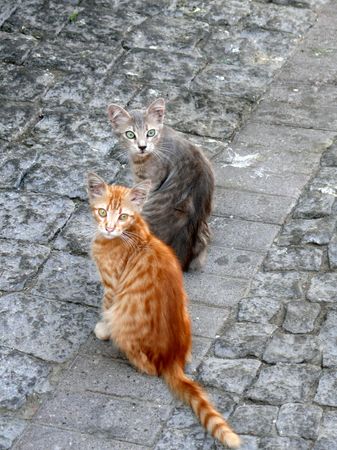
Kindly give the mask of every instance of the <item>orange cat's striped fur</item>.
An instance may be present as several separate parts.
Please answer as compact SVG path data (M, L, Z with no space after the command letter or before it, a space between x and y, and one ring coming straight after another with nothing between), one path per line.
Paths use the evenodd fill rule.
M120 186L107 185L101 178L94 174L88 174L88 189L90 204L98 229L93 244L92 253L99 270L105 290L103 302L103 318L95 327L95 334L100 339L112 339L138 369L150 375L162 376L174 393L185 402L190 405L204 427L217 439L231 448L239 448L240 440L220 414L215 409L200 386L184 374L184 366L190 355L191 349L191 332L190 321L187 309L187 298L183 285L183 277L179 262L173 252L167 245L151 234L147 225L139 213L148 193L150 186L150 182L143 182L131 189Z

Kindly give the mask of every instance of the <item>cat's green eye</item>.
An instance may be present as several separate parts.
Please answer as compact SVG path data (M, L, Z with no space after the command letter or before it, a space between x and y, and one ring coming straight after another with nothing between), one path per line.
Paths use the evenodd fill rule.
M125 132L126 137L129 139L135 139L135 133L129 130Z
M101 208L99 208L98 211L99 216L102 217L106 217L107 215L107 211L105 209Z
M150 129L149 131L148 129L147 136L147 137L151 137L155 136L156 132L156 130L154 129Z
M124 222L128 219L129 215L124 213L125 214L121 214L119 217L119 220L123 222Z

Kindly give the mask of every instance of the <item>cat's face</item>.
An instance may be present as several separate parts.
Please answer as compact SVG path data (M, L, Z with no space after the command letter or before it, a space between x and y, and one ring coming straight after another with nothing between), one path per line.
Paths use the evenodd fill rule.
M91 172L88 176L88 182L87 187L91 209L97 224L97 231L105 237L109 239L120 237L127 237L128 232L134 221L135 214L140 211L145 201L151 185L149 181L145 181L137 185L131 189L121 186L106 184L103 179Z
M133 157L145 158L150 154L154 152L159 141L162 128L165 109L165 104L163 99L157 99L144 111L138 111L128 112L118 105L112 104L108 106L108 113L113 129L118 136L121 144L128 150Z

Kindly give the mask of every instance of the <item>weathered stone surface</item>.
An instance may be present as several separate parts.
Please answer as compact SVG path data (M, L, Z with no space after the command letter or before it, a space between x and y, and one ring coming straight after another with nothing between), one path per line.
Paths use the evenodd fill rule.
M27 425L25 421L20 419L4 415L0 415L0 448L4 450L10 449L15 440L19 437Z
M59 250L70 251L77 253L89 254L92 240L96 231L95 223L88 204L81 204L73 213L70 219L57 237L54 243L54 248Z
M28 280L36 274L38 270L48 257L50 251L49 247L36 244L32 244L24 242L20 242L13 240L0 239L0 263L1 269L0 290L7 291L15 291L23 288Z
M18 409L24 405L28 397L32 394L46 392L49 388L48 377L50 368L48 364L32 357L21 353L15 350L11 350L5 347L0 347L0 377L1 381L0 400L0 407L12 410ZM3 332L0 334L3 336ZM6 345L6 341L3 343Z
M38 110L35 105L29 104L22 104L19 108L11 103L7 103L2 106L0 113L0 134L1 138L7 141L13 140L21 134L22 134L26 125L28 125L28 122L32 120L38 116Z
M305 281L305 277L298 273L260 273L255 276L251 286L250 295L255 297L267 297L289 299L300 299L303 294L303 285Z
M337 176L337 167L322 167L319 172L316 176L311 182L310 189L320 191L324 193L328 193L334 195L336 198L337 192L336 180Z
M336 445L336 437L329 437L321 436L323 437L319 437L315 444L313 448L313 450L334 450Z
M122 440L127 442L131 441L136 442L142 445L153 445L156 436L160 429L163 420L167 419L170 409L168 406L149 404L144 402L132 401L92 392L70 393L59 392L55 397L44 404L35 417L39 421L43 421L45 425L52 424L61 428L65 422L70 429L91 434L96 433L101 435L104 434L105 438Z
M274 317L283 309L283 305L280 299L275 299L267 297L249 297L241 300L239 304L238 317L238 321L244 321L260 323L267 323L273 320Z
M68 145L66 153L53 148L48 152L41 154L37 162L24 179L24 187L35 192L48 193L55 193L73 198L87 199L86 184L86 177L89 172L94 172L98 173L109 183L115 181L116 176L120 168L120 164L108 157L98 157L95 151L89 145L81 143L81 144Z
M227 391L239 394L242 394L245 389L252 383L261 365L259 361L251 359L224 360L212 357L203 361L199 369L199 377L202 382L207 385L220 388Z
M192 324L192 334L200 336L214 338L219 330L227 319L229 315L229 309L223 308L217 308L200 304L192 302L189 305L189 311L191 316Z
M323 353L323 366L328 367L337 367L337 329L336 325L337 321L337 311L332 311L328 311L326 319L322 326L320 330L319 336L319 340L322 347Z
M324 217L317 219L309 219L305 220L301 219L293 219L285 225L277 240L277 244L281 246L307 244L317 244L319 245L328 244L332 236L336 223L336 217Z
M216 356L222 358L241 358L253 356L260 357L273 333L277 327L274 325L269 324L247 323L239 323L226 327L224 331L221 334L221 339L218 339L215 343L214 351Z
M337 370L324 370L319 382L316 395L314 400L319 404L324 405L335 407L337 406Z
M267 345L263 354L263 360L269 363L275 363L279 362L290 363L320 363L320 348L318 339L314 336L308 335L299 335L285 334L279 331L273 334L273 337Z
M333 237L330 242L328 247L328 251L329 265L331 269L337 269L337 233L335 232Z
M333 193L329 191L322 191L317 190L313 191L308 191L304 192L300 198L298 203L294 211L294 218L305 218L309 219L323 217L331 214L333 205L336 199Z
M290 449L303 450L310 450L311 443L303 439L299 438L277 437L265 437L260 439L260 444L259 449L264 450L286 450Z
M115 361L109 358L98 356L87 356L85 357L81 355L75 359L71 370L60 383L63 390L74 392L79 392L88 391L117 396L122 397L140 398L160 405L172 403L172 395L162 380L157 377L152 377L140 373L127 362L123 362Z
M184 274L185 285L189 298L194 302L199 302L221 307L228 307L237 304L244 294L248 287L248 283L247 280L237 278L225 277L221 277L204 273L196 273L190 272Z
M307 298L311 301L316 302L325 302L332 303L337 301L337 289L336 291L337 283L337 273L321 273L314 276L311 280L309 289L307 294Z
M103 290L100 283L98 273L94 263L87 257L71 255L65 252L53 252L38 277L32 292L38 296L69 302L73 302L95 306L99 306L101 302Z
M203 272L221 276L231 276L241 278L248 278L254 274L257 268L261 263L264 256L256 252L244 250L238 250L227 247L210 246L206 263L202 269Z
M271 244L279 228L278 226L250 221L239 220L235 219L225 219L221 217L213 216L209 222L212 233L212 245L227 247L232 247L238 249L245 249L260 252L264 252Z
M3 192L0 195L0 223L2 224L0 230L0 237L10 239L18 239L35 242L44 243L48 242L55 234L68 220L74 209L74 205L71 200L49 195L40 195L33 193Z
M242 406L239 406L231 417L231 422L237 433L260 436L273 435L275 430L275 424L279 410L277 406L259 405L246 405Z
M266 259L264 263L265 269L271 271L279 271L283 270L288 271L292 270L307 271L318 271L322 265L323 257L323 249L312 247L292 247L280 248L277 246L273 246L269 251Z
M295 333L307 333L313 331L315 326L315 322L320 312L320 306L315 303L311 303L304 301L293 301L287 304L285 319L283 324L283 328L290 332Z
M277 420L276 425L278 431L281 436L299 436L308 439L316 439L318 435L319 427L322 416L322 409L313 405L290 403L281 406Z
M45 90L54 82L55 76L47 70L43 71L40 70L36 71L32 71L20 66L5 64L0 64L0 97L8 99L24 101L30 101L44 94ZM7 86L11 86L10 90Z
M25 352L48 361L63 362L75 354L79 347L87 338L94 326L97 314L89 309L75 304L49 301L43 298L24 294L9 294L0 298L2 314L2 320L0 324L0 334L2 338L2 344L21 352Z
M284 85L275 85L266 99L262 101L256 114L254 120L259 121L276 123L288 126L293 126L313 128L328 130L335 130L337 125L337 114L335 106L335 100L337 93L335 86L328 85L322 86L311 85L306 83L299 83L295 82ZM326 124L325 117L320 112L323 107L329 117L329 125Z
M5 188L18 188L24 176L36 162L38 151L34 148L26 147L22 145L18 145L14 146L10 146L6 149L0 151L0 187Z
M274 366L268 367L263 367L256 382L248 390L247 397L253 400L264 401L274 405L280 405L287 402L300 402L307 401L312 393L316 382L318 379L321 371L319 367L313 365L305 364L298 365L279 363Z
M32 425L25 433L21 440L16 446L17 450L54 450L71 448L85 450L92 450L96 448L100 450L125 450L127 445L128 450L147 450L147 447L127 442L127 443L115 440L83 433L50 427L42 425Z
M335 426L337 418L337 414L336 410L325 410L323 414L322 420L320 425L319 434L319 438L314 448L316 450L333 450L334 446L336 442L337 434L336 426Z
M321 165L331 167L331 166L336 167L337 165L337 146L335 142L334 144L330 146L328 150L323 153L321 160Z
M20 33L15 33L7 34L9 33L0 32L0 49L1 61L2 61L8 64L15 64L19 65L23 63L27 56L30 50L34 48L38 43L36 39L31 36L26 36Z
M82 73L91 73L95 72L102 75L116 59L121 51L117 43L106 45L96 42L89 42L83 43L76 41L63 41L59 38L56 42L50 41L45 41L39 45L39 47L31 51L30 56L25 61L26 68L41 69L60 70L62 71Z
M274 224L281 224L284 218L291 209L295 201L287 197L266 195L237 190L217 188L216 191L214 201L214 214L218 216L232 217L241 219Z

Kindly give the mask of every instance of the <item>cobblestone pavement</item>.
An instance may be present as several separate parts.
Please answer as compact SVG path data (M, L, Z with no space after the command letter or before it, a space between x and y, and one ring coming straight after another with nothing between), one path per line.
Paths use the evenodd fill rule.
M202 146L213 163L217 181L214 214L211 221L214 237L204 272L186 274L194 336L193 361L188 371L205 385L216 404L243 438L243 450L337 450L337 235L336 231L337 187L337 10L335 1L301 0L128 1L88 0L84 1L0 0L0 217L0 338L0 448L20 450L105 449L136 450L215 450L221 447L205 433L188 408L175 401L161 380L138 374L111 344L97 341L91 333L99 312L101 288L88 252L92 229L83 182L87 170L96 170L110 181L129 182L126 156L117 147L106 116L106 105L112 101L132 107L144 106L159 95L168 99L167 122Z

